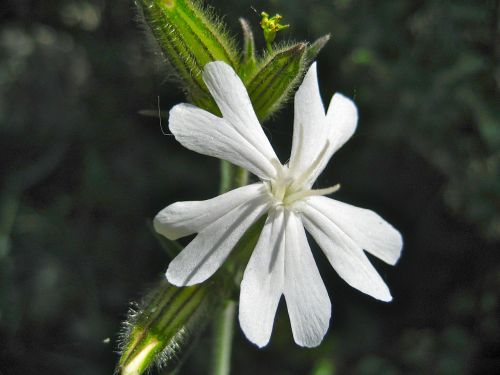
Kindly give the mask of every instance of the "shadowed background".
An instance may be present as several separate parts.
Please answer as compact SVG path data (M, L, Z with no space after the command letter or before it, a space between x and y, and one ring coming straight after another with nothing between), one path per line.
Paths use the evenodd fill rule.
M371 258L393 292L393 303L380 303L347 286L333 271L317 247L312 247L333 304L333 316L329 332L321 346L311 351L294 345L285 308L282 302L270 346L258 351L237 329L234 345L233 370L238 374L374 375L379 374L496 374L500 365L500 0L412 1L299 0L210 2L225 19L234 35L241 38L237 17L246 17L254 27L260 48L264 44L257 28L259 18L250 8L281 13L291 26L279 39L313 40L329 32L333 37L318 57L320 86L325 104L336 90L356 100L361 117L354 137L336 155L318 182L321 187L342 183L337 199L375 210L402 231L405 242L402 259L395 268ZM143 31L131 1L48 1L12 0L0 5L0 374L111 374L117 361L117 334L130 302L139 299L144 291L164 273L169 260L150 230L149 223L158 210L175 201L211 198L218 190L218 161L183 149L171 136L163 136L158 118L138 115L139 110L156 109L159 95L164 112L185 99ZM283 163L289 156L293 107L291 102L264 126ZM191 353L182 374L205 374L211 343L206 332Z

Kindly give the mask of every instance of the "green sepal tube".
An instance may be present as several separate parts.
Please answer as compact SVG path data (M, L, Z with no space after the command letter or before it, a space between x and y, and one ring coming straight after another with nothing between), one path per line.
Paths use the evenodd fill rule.
M200 1L186 0L136 0L137 5L142 14L145 21L159 45L164 55L173 67L180 78L191 103L217 114L218 110L202 78L202 72L206 63L213 61L224 61L238 71L239 67L239 56L233 41L228 35L222 22L214 17L210 10L201 6Z
M200 284L189 287L177 287L172 285L165 279L161 280L140 305L130 310L121 335L121 355L116 372L122 375L139 375L143 373L154 365L167 371L175 369L185 356L186 352L196 339L203 331L208 321L207 317L213 316L228 296L223 293L229 289L224 286L223 278L215 278Z
M297 43L291 46L287 46L269 53L257 68L252 76L245 83L251 100L259 120L263 121L283 104L300 80L308 64L307 60L303 58L307 47L307 43Z

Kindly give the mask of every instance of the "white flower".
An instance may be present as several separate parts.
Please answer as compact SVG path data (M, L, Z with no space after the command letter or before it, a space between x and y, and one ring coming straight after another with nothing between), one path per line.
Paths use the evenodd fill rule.
M331 157L353 135L357 122L357 109L352 101L339 94L333 96L326 114L320 97L315 64L311 66L295 96L295 114L292 150L289 164L281 164L263 131L255 114L245 87L232 68L222 62L214 62L206 65L203 78L220 109L222 118L189 104L176 105L170 112L169 128L179 142L190 150L223 159L246 169L258 177L261 182L238 188L207 201L177 202L160 211L155 219L155 230L171 240L195 233L199 233L169 265L166 275L170 282L179 286L186 286L203 282L216 272L246 230L263 215L268 215L260 237L245 271L241 285L239 316L241 326L248 339L261 347L266 345L269 341L279 300L284 294L295 342L301 346L312 347L319 345L328 328L331 314L331 302L312 255L306 236L306 228L321 248L337 273L351 286L382 301L390 301L392 298L387 286L369 261L363 249L393 266L401 255L402 241L400 233L374 212L337 201L323 196L335 191L337 187L314 190L312 185Z

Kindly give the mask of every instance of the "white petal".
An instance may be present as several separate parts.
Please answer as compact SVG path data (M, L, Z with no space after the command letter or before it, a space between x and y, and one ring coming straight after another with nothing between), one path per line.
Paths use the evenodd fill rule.
M285 235L285 279L284 294L291 323L294 340L299 346L314 347L320 344L328 328L331 315L331 302L312 255L301 220L292 212L287 212Z
M313 63L310 67L295 95L294 102L294 127L292 145L292 149L289 163L290 169L306 170L318 155L318 151L326 144L326 134L324 134L325 112L320 94L317 75L316 63Z
M176 139L185 147L193 151L203 154L223 159L242 167L253 173L262 179L267 179L272 177L276 174L276 170L269 158L256 148L240 133L236 130L225 120L213 115L208 112L189 104L180 104L173 107L170 112L169 119L169 127Z
M177 202L168 206L159 212L154 219L154 227L157 232L170 239L174 240L200 231L236 207L247 201L267 193L265 187L262 183L257 183L235 189L211 199L202 201L197 201Z
M324 215L330 220L359 246L387 263L393 265L397 262L401 254L403 243L401 234L391 225L373 211L357 207L322 196L308 198L307 202L313 207Z
M351 286L377 299L384 301L388 301L392 300L389 290L385 283L371 264L360 246L359 246L330 220L319 211L305 203L301 208L303 216L302 218L304 225L324 252L336 272Z
M353 134L357 126L358 114L357 109L353 101L339 93L336 93L333 97L329 105L326 116L326 126L328 129L328 138L331 144L330 156L346 143Z
M218 106L225 120L251 144L270 160L277 159L276 155L257 118L245 86L239 77L229 65L221 61L217 61L206 64L203 73L203 78L207 86Z
M329 144L324 153L318 162L310 176L307 185L311 186L324 169L332 156L353 134L357 125L358 116L357 109L353 101L336 92L331 101L326 116L324 124L325 129L323 134L324 140L324 144L328 139ZM316 146L318 157L323 150L321 143Z
M284 234L284 216L283 209L271 210L245 271L241 285L239 312L239 319L241 327L247 338L258 346L263 347L269 342L276 312L283 291L284 273L284 249L285 245Z
M168 281L173 284L179 286L187 286L196 284L204 281L214 274L222 264L238 241L245 232L258 218L264 214L267 208L268 198L260 198L251 200L235 208L202 230L182 251L169 265L166 274Z

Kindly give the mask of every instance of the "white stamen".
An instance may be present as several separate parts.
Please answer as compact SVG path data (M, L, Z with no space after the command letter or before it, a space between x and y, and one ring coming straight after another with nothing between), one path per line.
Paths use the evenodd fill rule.
M287 205L291 204L298 200L300 200L310 196L323 195L328 195L333 193L339 190L340 188L340 184L336 184L336 185L327 188L319 189L311 189L299 191L288 196L284 199L283 204Z
M303 128L304 127L300 126L297 128L299 129L299 133L297 149L296 155L294 156L294 160L299 161L302 153L303 143L304 143L303 140L304 139L303 134Z
M286 185L284 182L285 179L283 166L281 164L278 160L274 159L270 161L276 169L277 173L276 179L271 181L271 188L272 194L278 201L282 200L285 194L286 190Z
M315 159L307 169L300 175L294 181L290 187L290 190L296 190L296 188L301 186L303 183L307 181L313 171L314 171L321 161L326 153L331 143L327 140L324 147Z

